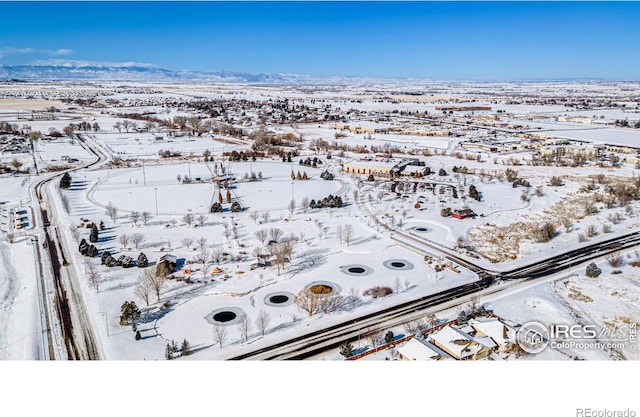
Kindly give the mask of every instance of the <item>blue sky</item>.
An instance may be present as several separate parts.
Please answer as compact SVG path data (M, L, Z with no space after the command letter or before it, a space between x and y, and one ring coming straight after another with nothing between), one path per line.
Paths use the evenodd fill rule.
M571 78L640 79L640 2L569 2L565 3L485 2L299 2L196 2L190 3L156 2L65 2L2 2L0 6L0 65L13 65L54 60L69 60L99 62L139 62L173 70L228 71L307 74L317 76L362 76L427 78L443 80L498 80Z

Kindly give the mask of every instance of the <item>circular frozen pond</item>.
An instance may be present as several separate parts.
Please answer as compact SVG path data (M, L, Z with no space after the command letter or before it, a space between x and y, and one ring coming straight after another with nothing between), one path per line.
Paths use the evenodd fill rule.
M405 260L399 259L392 259L384 262L383 265L388 268L394 270L400 271L413 269L414 265L410 262Z
M270 306L281 307L288 306L293 304L294 295L288 292L278 292L276 293L272 293L265 296L264 301L265 304Z
M321 294L319 295L325 294L338 293L343 289L337 284L332 282L326 281L314 281L305 286L305 290L309 291L315 294Z
M235 307L229 307L217 309L205 316L205 320L209 323L215 325L231 325L240 323L245 314L242 309Z
M348 275L357 276L362 276L369 275L373 273L373 269L367 266L363 265L346 265L348 266L344 266L340 267L341 271L346 274Z
M419 233L428 233L432 230L424 226L416 226L410 229L413 231Z

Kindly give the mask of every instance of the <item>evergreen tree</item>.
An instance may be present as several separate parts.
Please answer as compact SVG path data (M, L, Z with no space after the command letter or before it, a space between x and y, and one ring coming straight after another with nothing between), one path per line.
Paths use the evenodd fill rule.
M597 267L597 265L593 262L586 267L586 275L587 277L596 278L602 273L601 269Z
M189 342L185 339L184 339L181 345L181 356L188 356L190 353L190 346Z
M393 342L394 338L394 333L392 331L388 331L385 335L385 341L386 343L390 343Z
M141 338L141 336L140 331L136 331L135 340L140 340Z
M86 256L88 253L89 248L89 244L83 239L83 241L81 244L80 243L79 250L81 254Z
M62 177L59 184L60 188L65 189L71 188L70 187L72 178L68 172L66 172Z
M147 267L149 263L147 258L145 254L141 252L138 257L137 260L137 266L140 268L145 268Z
M88 247L87 254L89 257L94 257L98 255L98 249L93 245L91 245Z
M126 301L121 305L120 325L125 325L130 323L134 323L136 319L138 319L141 313L139 309L136 305L134 301Z
M172 349L170 343L167 343L165 350L165 359L169 360L173 359L173 354Z
M101 264L105 264L107 259L112 256L111 255L110 252L105 250L103 252L101 256Z
M353 356L353 347L350 343L346 342L340 346L340 354L346 357L350 357Z
M456 320L457 324L465 324L468 322L469 318L465 311L463 309L458 315L458 316Z
M93 223L91 230L89 238L90 242L94 243L98 241L99 234L97 226L94 224Z

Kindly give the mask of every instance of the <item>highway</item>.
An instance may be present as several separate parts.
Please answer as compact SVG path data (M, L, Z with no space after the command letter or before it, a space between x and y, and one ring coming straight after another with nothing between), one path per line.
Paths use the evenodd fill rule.
M84 300L81 294L78 275L74 265L69 262L66 245L60 234L56 207L50 194L55 187L55 183L64 173L100 166L109 161L109 156L89 145L78 134L77 139L87 151L96 157L89 163L45 177L31 187L32 202L38 202L39 219L34 218L36 228L31 236L34 243L40 271L38 287L43 330L48 347L45 351L45 357L51 360L58 359L76 360L81 359L99 359L100 355L93 328L87 314Z

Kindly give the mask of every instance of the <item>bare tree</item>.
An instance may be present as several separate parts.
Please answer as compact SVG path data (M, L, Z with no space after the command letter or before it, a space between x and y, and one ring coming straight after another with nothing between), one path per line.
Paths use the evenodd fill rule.
M294 297L294 304L301 310L306 312L309 317L316 313L319 308L320 302L322 295L312 293L312 292L305 289L301 289Z
M433 327L437 325L439 321L435 313L431 313L426 316L426 319L429 327Z
M351 224L345 224L343 228L343 237L348 246L349 246L354 234L353 227Z
M303 210L304 213L306 214L310 206L310 201L308 197L304 197L301 201L300 206Z
M102 279L101 273L97 269L89 260L86 260L85 263L87 278L89 285L97 291L95 292L99 292L99 289Z
M132 221L133 221L134 225L137 225L137 223L140 219L140 213L136 211L132 211L129 216Z
M210 259L218 264L219 264L223 257L224 251L222 247L214 247L216 248L212 248L210 255Z
M410 281L407 279L405 279L404 283L405 291L408 291L411 285Z
M184 215L182 219L189 227L191 226L194 220L194 216L192 213L188 213Z
M123 235L120 235L118 240L120 244L121 244L123 249L127 249L126 248L130 241L131 240L129 235L125 234L121 234Z
M396 277L394 281L395 288L396 292L396 294L399 294L401 286L401 281L399 277Z
M198 247L202 250L204 250L206 246L207 242L207 238L205 237L200 237L197 242L198 243Z
M349 291L349 300L352 309L355 309L359 300L360 300L359 295L360 293L358 289L354 287L351 287Z
M290 218L294 217L293 216L294 210L295 212L296 205L295 201L292 199L288 205L288 209Z
M155 272L153 267L149 268L145 269L144 273L148 275L148 279L150 280L152 289L154 292L158 302L160 299L160 292L166 283L167 277L164 273L159 273L157 268Z
M280 228L270 228L269 231L269 237L271 241L278 242L279 238L282 236L283 232Z
M382 336L380 331L376 330L366 334L366 338L368 339L374 349L376 347L382 342Z
M188 237L182 239L181 244L187 248L187 250L190 250L190 248L193 244L194 240L192 238Z
M280 270L281 266L284 270L284 265L286 261L290 259L293 248L293 242L289 241L285 242L269 245L268 249L271 256L275 257L278 272L278 276L280 274Z
M130 236L131 240L131 241L134 245L136 249L139 249L140 244L142 244L146 239L144 235L140 233L134 233Z
M143 211L141 214L141 218L143 222L143 223L146 227L149 221L153 216L148 212L147 211Z
M228 241L232 233L230 226L226 223L224 223L223 226L223 234L225 237L227 241Z
M197 221L199 226L202 227L206 224L207 216L203 214L199 214L197 217Z
M597 233L597 229L595 225L593 224L592 224L588 226L586 230L586 234L588 237L592 237L596 235Z
M336 236L338 236L340 244L344 243L343 242L344 231L343 230L343 225L340 225L340 224L336 226Z
M268 223L269 222L270 214L268 210L262 214L262 216L264 223Z
M205 248L200 250L200 251L195 258L195 261L203 264L206 265L211 262L211 252L207 249Z
M114 223L116 223L118 210L110 201L105 208L106 214L111 218Z
M259 314L256 320L256 326L260 332L263 337L266 331L266 330L271 323L271 315L263 310L260 310Z
M249 333L251 329L251 322L249 317L247 314L243 314L239 325L241 336L241 340L242 342L246 342L248 338Z
M266 229L259 229L254 233L256 237L260 242L262 244L264 244L267 238L268 233Z
M255 211L252 211L249 216L254 222L256 225L257 223L257 221L260 216L259 212Z
M149 303L149 300L153 290L153 272L149 269L145 269L138 277L136 284L134 288L134 294L141 298L145 302L148 307Z
M219 324L217 324L213 326L213 339L214 343L218 344L222 348L223 344L226 340L226 327Z
M330 294L324 294L320 296L319 303L319 308L324 314L328 314L332 312L341 310L345 306L346 302L345 298L339 294L335 292L331 292Z

